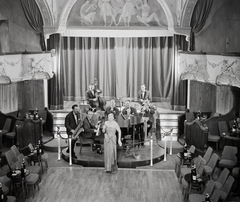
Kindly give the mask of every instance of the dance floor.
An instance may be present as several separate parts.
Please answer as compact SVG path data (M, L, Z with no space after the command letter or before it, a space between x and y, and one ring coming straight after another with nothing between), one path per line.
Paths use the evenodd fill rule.
M40 202L38 201L51 202L55 201L62 202L74 202L78 201L87 202L100 202L98 201L121 202L125 201L132 202L140 201L143 202L178 202L182 200L181 190L174 171L167 170L119 169L118 174L109 174L105 173L103 168L94 168L72 167L66 168L50 167L40 186L40 191L35 191L35 197L26 200L30 202Z

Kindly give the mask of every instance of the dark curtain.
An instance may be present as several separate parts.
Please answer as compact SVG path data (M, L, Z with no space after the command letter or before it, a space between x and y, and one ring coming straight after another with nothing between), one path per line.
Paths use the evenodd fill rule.
M122 99L129 98L135 101L137 100L138 92L140 89L140 85L144 83L150 92L153 101L159 101L168 102L171 100L172 92L172 83L174 68L174 48L173 37L161 37L129 38L112 38L78 37L63 37L62 50L62 61L64 89L64 100L79 101L84 100L88 85L94 81L94 77L98 79L99 88L103 91L103 95L107 100L113 98L118 98Z
M172 83L173 88L172 92L171 101L172 108L175 110L185 110L187 103L187 80L181 80L180 77L179 72L177 68L179 67L179 51L187 51L188 47L188 42L186 41L186 37L181 35L174 35L174 57L173 57L175 62L174 63L174 67L175 71L173 71L173 85Z
M214 0L198 0L198 1L194 9L193 14L192 16L190 25L191 29L190 38L189 51L194 51L195 49L195 34L199 32L204 26L208 17L209 13L210 13L213 1Z
M22 7L25 15L30 25L36 33L36 34L40 35L40 42L42 50L43 51L47 50L46 49L44 36L43 29L43 22L41 14L37 5L35 1L36 0L21 0Z
M49 108L55 110L59 109L63 109L63 78L62 73L63 71L61 67L61 35L59 34L53 34L55 35L51 35L47 42L47 46L49 51L54 49L55 50L54 61L54 66L53 70L54 72L54 76L50 79L48 81L48 102Z

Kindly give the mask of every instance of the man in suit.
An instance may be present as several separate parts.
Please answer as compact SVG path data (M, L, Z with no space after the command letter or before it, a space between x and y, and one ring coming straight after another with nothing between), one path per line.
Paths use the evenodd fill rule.
M78 124L82 125L82 120L80 118L79 108L77 104L74 104L72 107L72 111L68 113L66 117L65 118L65 125L67 132L68 135L72 135L76 132L75 129L77 128ZM74 151L75 144L77 140L77 137L73 137L71 143L72 147L71 148L72 156L73 158L77 158ZM69 147L66 152L69 153Z
M93 119L93 114L94 114L92 110L93 109L89 109L87 112L87 116L84 118L83 122L83 126L84 132L81 133L81 137L87 139L92 139L94 140L96 136L97 131L98 132L97 128L97 124L96 120Z
M93 108L98 108L99 106L98 98L97 96L97 92L95 90L95 86L94 84L90 84L89 86L89 90L86 91L86 98L89 105Z
M110 104L111 105L107 107L105 111L105 115L107 116L111 111L114 115L115 120L116 118L120 113L120 111L116 106L116 104L114 99L112 99Z
M138 93L138 100L141 105L144 105L144 102L147 100L148 101L152 100L150 98L150 93L147 89L146 91L146 87L145 84L142 84L141 87L141 89Z
M137 112L136 108L132 107L130 102L128 99L125 103L125 107L123 108L122 113L124 115L133 115L137 114Z

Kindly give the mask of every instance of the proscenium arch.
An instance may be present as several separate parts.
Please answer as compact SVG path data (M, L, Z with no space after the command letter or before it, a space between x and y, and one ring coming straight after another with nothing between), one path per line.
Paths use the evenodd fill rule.
M36 3L41 13L43 21L44 26L53 26L54 22L54 21L53 18L54 20L50 7L49 9L49 4L45 1L47 0L35 0Z

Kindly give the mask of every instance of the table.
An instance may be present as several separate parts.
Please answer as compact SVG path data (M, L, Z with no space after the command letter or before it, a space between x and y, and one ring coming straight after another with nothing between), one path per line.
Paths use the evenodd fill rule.
M192 175L193 174L189 173L185 175L184 178L188 183L189 185L188 190L188 194L190 194L192 189L196 189L200 192L198 193L202 193L203 186L208 180L209 179L207 175L199 176L199 174L197 174L197 179L196 181L192 180Z
M25 175L23 178L21 175L21 170L17 169L15 170L14 171L15 171L15 175L13 177L13 171L10 171L7 173L7 178L8 176L11 180L13 188L13 195L14 193L14 187L20 185L22 188L23 196L25 202L25 197L26 197L28 189L27 190L26 180L26 176L30 175L29 174L29 171L25 169ZM26 196L25 194L25 188L26 189Z
M224 145L226 145L226 140L230 141L231 142L230 145L233 146L240 147L240 133L237 133L233 135L228 134L224 133L222 134L220 134L220 136L224 141Z
M29 154L28 155L30 162L31 162L35 163L33 164L38 163L39 166L41 166L42 175L44 173L43 170L43 166L41 157L44 153L44 150L41 149L41 154L38 154L37 149L35 149Z

